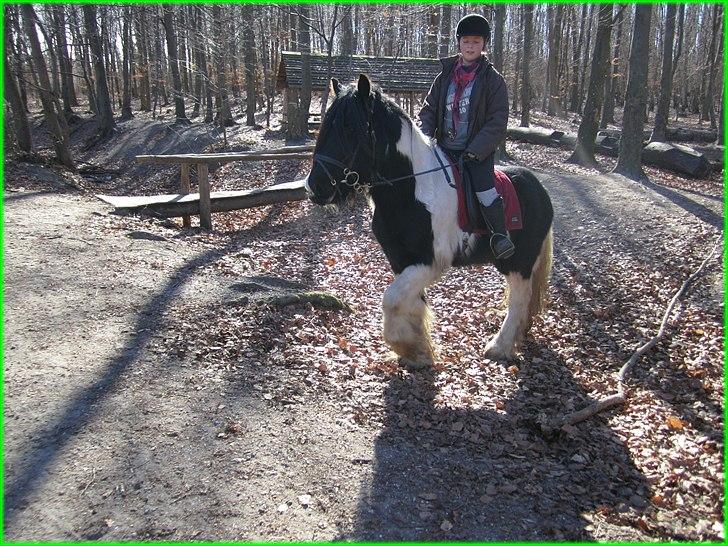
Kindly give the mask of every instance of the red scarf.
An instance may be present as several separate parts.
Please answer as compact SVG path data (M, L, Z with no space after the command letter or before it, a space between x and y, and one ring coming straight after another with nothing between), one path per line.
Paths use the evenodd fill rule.
M453 128L456 134L460 118L459 105L462 95L466 87L475 77L479 69L480 65L477 61L469 66L464 66L462 62L462 58L459 58L453 72L453 80L455 84L455 92L453 104Z

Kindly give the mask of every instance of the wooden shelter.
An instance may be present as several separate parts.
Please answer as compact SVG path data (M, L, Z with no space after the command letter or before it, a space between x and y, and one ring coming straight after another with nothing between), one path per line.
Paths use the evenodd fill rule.
M347 83L356 79L360 73L366 74L386 93L397 101L410 115L414 115L416 102L428 92L434 79L441 70L441 65L438 59L394 57L382 57L353 55L331 57L331 77L335 77L343 83ZM277 71L276 90L284 93L283 123L285 124L291 115L297 116L296 111L303 82L303 53L284 51ZM328 57L322 53L310 55L311 88L312 92L322 92L329 84Z

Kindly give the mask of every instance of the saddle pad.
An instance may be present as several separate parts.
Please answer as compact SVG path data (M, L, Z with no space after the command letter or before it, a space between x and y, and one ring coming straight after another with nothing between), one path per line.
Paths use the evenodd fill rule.
M516 231L523 228L521 209L519 200L512 182L508 176L503 172L495 169L494 185L499 195L502 197L504 205L504 220L505 226L508 231ZM479 227L482 223L479 218L473 221L469 216L466 201L465 190L459 170L456 164L451 163L454 176L458 200L458 223L460 228L466 232L478 234L488 234L488 230Z

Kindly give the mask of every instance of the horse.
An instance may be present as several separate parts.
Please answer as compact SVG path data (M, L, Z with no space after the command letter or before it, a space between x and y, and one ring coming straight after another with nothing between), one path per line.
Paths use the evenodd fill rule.
M396 278L386 289L382 298L384 341L399 358L399 364L411 370L434 364L435 351L430 333L432 317L426 298L426 288L437 281L448 268L491 263L506 279L507 314L498 332L486 345L485 358L502 361L514 358L533 318L541 311L545 301L551 269L553 208L548 194L534 173L524 167L508 166L500 167L511 179L521 205L523 228L510 234L516 250L511 258L495 261L488 237L462 231L458 225L456 189L446 182L454 177L450 163L442 160L443 151L421 131L407 114L362 73L357 82L344 87L335 77L331 81L334 98L324 117L314 148L312 166L305 183L308 198L317 205L337 207L352 200L358 192L364 194L373 210L372 229Z

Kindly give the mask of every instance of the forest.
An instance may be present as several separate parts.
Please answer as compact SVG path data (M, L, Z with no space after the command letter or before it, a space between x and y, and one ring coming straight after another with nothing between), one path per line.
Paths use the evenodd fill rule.
M78 113L91 112L98 120L98 137L110 134L117 118L124 121L139 112L150 112L155 118L172 105L177 123L189 120L226 125L237 121L254 126L256 112L264 112L268 128L279 91L276 82L283 50L332 56L442 57L456 53L455 26L462 15L476 7L468 4L392 5L381 4L235 5L224 8L215 5L85 6L81 5L5 6L6 96L8 145L29 153L32 148L27 112L41 104L51 127L55 126L58 158L71 166L66 134ZM646 116L654 115L656 132L651 138L663 141L666 126L692 115L722 138L723 52L723 6L707 4L656 5L649 19L637 21L628 6L568 5L477 5L493 23L490 58L506 78L513 115L526 127L532 108L566 119L598 107L591 115L605 129L627 100L628 58L633 32L644 34L644 83ZM287 124L288 137L300 137L308 130L298 119ZM589 80L601 82L598 89L589 90ZM306 92L300 99L311 104Z
M724 541L724 4L708 3L620 4L474 3L4 4L4 539L17 541ZM457 185L423 151L438 149L418 131L420 109L443 63L459 53L457 23L468 13L489 20L491 36L483 52L504 79L508 97L507 134L493 153L522 205L522 228L507 228L518 252L540 248L526 273L502 263L436 270L435 242L457 238L451 246L466 253L481 238L455 219ZM374 169L397 165L405 174L324 176L319 146L350 145L345 119L338 127L330 106L367 95L397 121L386 132L372 114L348 168L337 154L327 168L334 174L353 166L354 155ZM393 316L404 317L416 335L429 336L432 359L409 367L387 335ZM384 244L406 244L412 234L432 256L399 269ZM539 210L522 190L526 171L542 190ZM375 228L387 210L398 227L388 240ZM510 354L488 349L505 331L514 333ZM384 194L411 198L406 208L380 198ZM545 231L533 242L524 233L540 222ZM399 221L415 208L423 225ZM326 206L312 180L333 194ZM365 93L370 79L383 93Z

